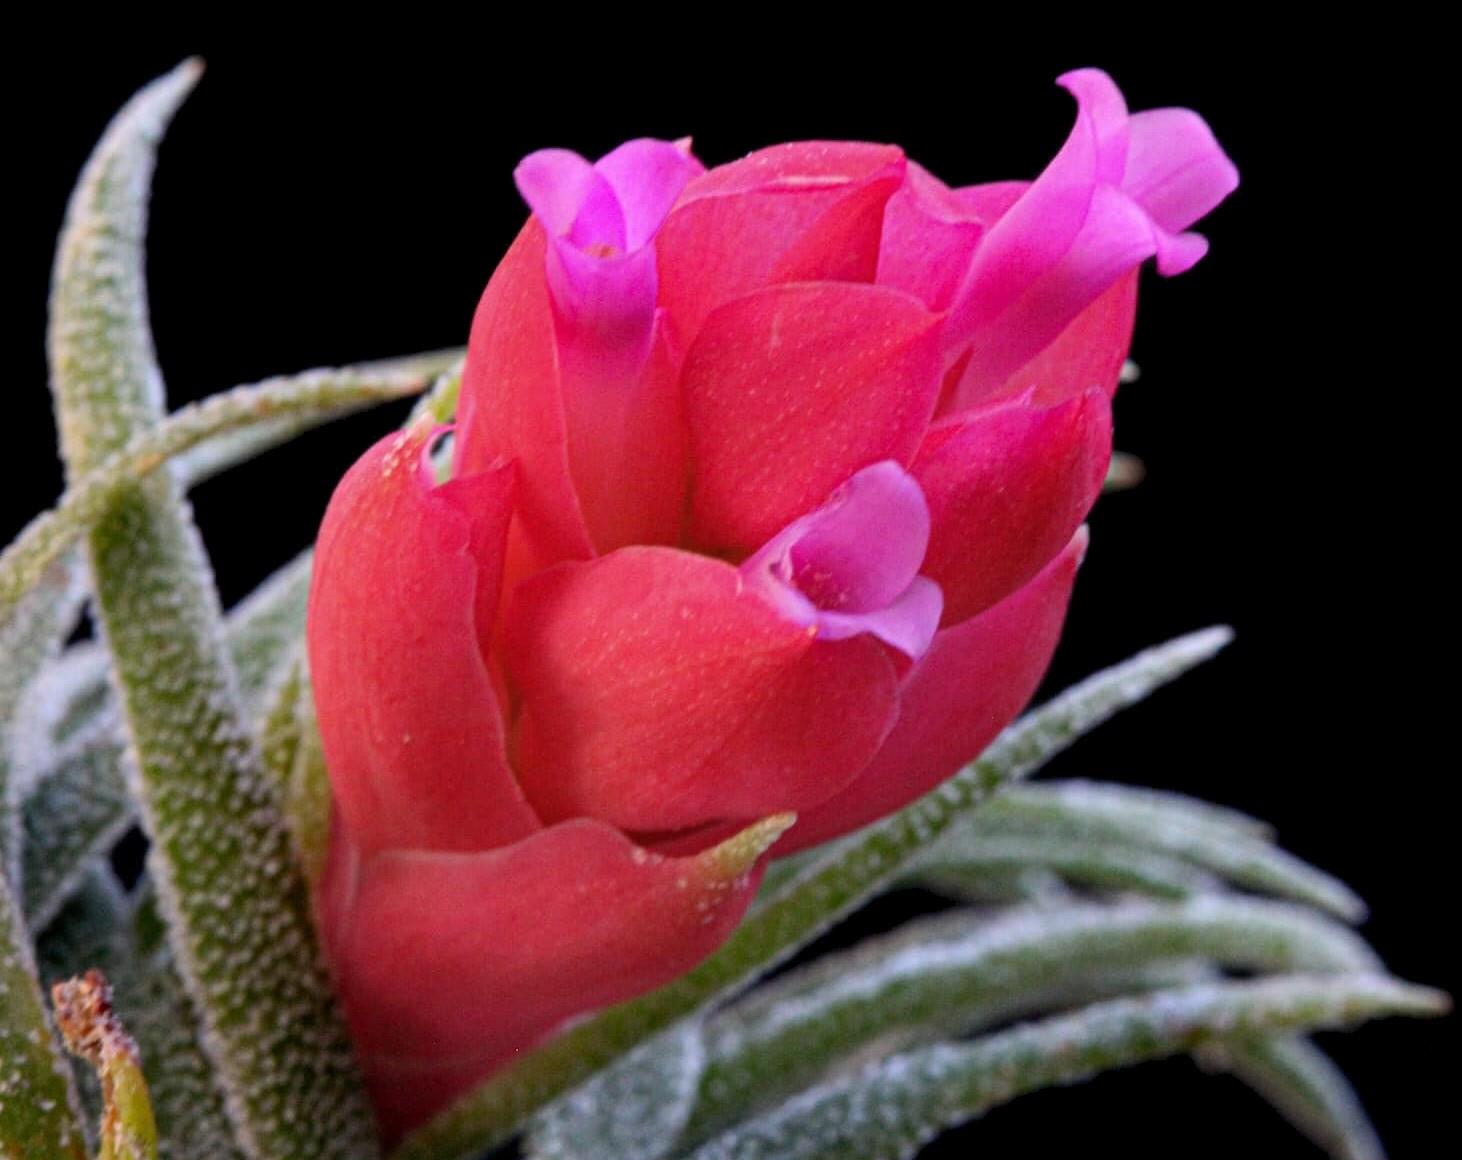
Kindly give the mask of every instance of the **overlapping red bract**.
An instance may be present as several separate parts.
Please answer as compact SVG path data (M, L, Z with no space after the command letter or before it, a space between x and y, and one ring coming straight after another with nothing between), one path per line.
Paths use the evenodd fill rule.
M308 624L312 677L336 805L335 835L319 908L344 1003L387 1133L394 1137L571 1016L662 984L712 951L738 922L757 884L765 842L713 845L768 814L800 812L778 855L845 833L906 804L974 757L1029 700L1053 652L1111 450L1111 399L1132 332L1137 267L1150 256L1169 274L1197 262L1207 244L1185 230L1235 187L1236 173L1196 114L1170 109L1131 116L1106 74L1087 69L1062 79L1080 102L1076 128L1038 180L951 190L890 146L818 142L781 145L706 172L684 143L633 141L593 165L562 150L532 155L517 174L534 214L487 286L472 328L450 481L440 484L428 458L435 433L420 426L373 447L340 483L321 532Z

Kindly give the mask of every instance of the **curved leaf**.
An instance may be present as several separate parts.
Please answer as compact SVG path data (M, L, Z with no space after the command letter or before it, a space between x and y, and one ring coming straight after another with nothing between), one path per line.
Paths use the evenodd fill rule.
M744 1118L750 1110L802 1088L844 1058L876 1044L886 1053L902 1043L926 1042L977 1029L989 1019L1047 1009L1048 995L1065 993L1093 973L1119 972L1192 960L1211 961L1224 968L1254 971L1373 971L1381 968L1369 949L1350 930L1288 904L1239 899L1203 898L1182 904L1128 903L1016 908L984 921L962 912L916 922L894 934L780 977L710 1021L707 1034L707 1064L698 1103L684 1135L693 1144Z
M1224 1040L1197 1052L1201 1064L1233 1074L1278 1110L1296 1129L1337 1160L1385 1160L1385 1152L1359 1100L1344 1074L1322 1051L1302 1036L1242 1037Z
M77 1099L68 1065L58 1050L38 983L25 928L15 905L4 875L0 873L0 1155L7 1160L43 1156L66 1160L86 1160L85 1136L76 1115Z
M135 805L127 789L126 750L107 679L105 652L95 646L80 646L43 674L26 703L29 744L25 746L30 788L23 801L22 878L27 919L32 931L43 929L87 871L135 821ZM247 714L252 718L259 703L302 638L312 553L305 552L271 576L229 614L224 631Z
M1213 893L1223 888L1219 880L1184 860L1114 842L1099 842L1040 832L987 832L985 827L973 828L970 834L962 836L957 849L914 876L929 888L958 897L980 898L990 875L1032 870L1048 871L1065 880L1098 890L1135 892L1177 900L1198 893Z
M259 732L265 770L274 783L305 877L313 885L323 871L328 851L332 804L330 785L313 704L303 647L296 649L296 657L276 689Z
M420 393L430 380L435 364L421 356L414 360L403 360L399 369L383 363L379 369L320 369L238 388L183 407L151 427L140 430L126 445L73 481L55 508L33 519L0 556L0 617L4 617L66 548L77 541L101 515L121 488L142 480L187 451L196 453L187 466L190 475L208 474L240 458L241 452L257 453L321 423L377 403ZM248 442L231 441L222 446L226 455L207 447L208 441L240 432Z
M219 1070L241 1147L249 1157L358 1157L370 1154L375 1135L352 1055L317 949L306 887L250 734L223 638L221 618L202 546L176 479L164 472L119 486L87 537L97 609L109 648L137 776L135 786L152 844L149 859L179 973L202 1016L204 1048ZM147 328L141 243L155 145L167 120L197 78L197 65L187 64L145 89L116 117L84 171L68 211L55 274L50 349L63 451L73 481L161 419L162 387Z
M705 1058L700 1022L688 1019L636 1048L616 1064L553 1105L535 1121L523 1150L528 1160L655 1160L669 1153L694 1107Z
M79 616L83 591L79 560L72 554L57 561L39 577L39 582L14 608L0 610L0 874L6 875L12 883L19 881L19 803L27 788L27 780L14 769L14 728L21 703L47 661L59 652L61 641Z
M1181 859L1243 888L1299 900L1354 923L1365 917L1365 904L1345 884L1266 841L1257 830L1227 823L1214 806L1201 811L1148 791L1133 791L1091 782L1055 782L1014 788L1000 795L967 826L953 831L926 854L928 866L957 866L971 858L979 861L981 844L998 834L1043 835L1054 841L1098 847L1111 844Z
M110 737L102 737L74 751L41 783L25 802L22 871L24 913L32 931L44 929L84 879L91 866L123 835L134 819L134 805L126 790L126 749Z
M730 1130L690 1154L693 1160L840 1160L854 1154L865 1160L905 1160L941 1131L1036 1089L1081 1081L1106 1070L1194 1050L1227 1035L1343 1027L1383 1015L1437 1015L1447 1008L1440 994L1382 976L1361 974L1324 977L1297 975L1255 981L1204 984L1151 996L1100 1002L1073 1014L1038 1021L963 1044L943 1044L895 1055L858 1074L807 1092L762 1118Z

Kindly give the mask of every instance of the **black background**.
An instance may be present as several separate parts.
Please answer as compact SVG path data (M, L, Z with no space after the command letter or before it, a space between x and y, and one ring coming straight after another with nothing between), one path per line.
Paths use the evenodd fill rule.
M1134 109L1181 103L1202 111L1242 171L1242 188L1203 225L1213 251L1194 271L1170 282L1146 273L1134 353L1144 375L1118 397L1117 445L1145 459L1150 476L1137 491L1105 498L1092 518L1093 544L1045 693L1170 635L1218 621L1235 624L1239 641L1215 663L1084 741L1052 771L1173 788L1243 808L1275 822L1288 848L1347 879L1373 906L1366 932L1399 975L1456 989L1456 923L1452 739L1450 530L1429 472L1445 452L1441 394L1454 385L1425 361L1444 305L1428 287L1447 228L1424 201L1438 163L1401 74L1427 66L1412 57L1381 78L1392 48L1377 42L1346 63L1256 35L1203 57L1200 33L1174 33L1156 49L1092 41L1065 51L931 29L907 44L889 30L857 44L707 37L715 52L638 43L640 14L592 29L568 15L553 33L444 31L430 42L381 50L246 51L228 37L169 47L113 44L48 59L43 76L7 75L12 171L3 275L9 293L2 540L59 492L42 348L51 248L74 176L111 114L135 88L191 50L207 56L210 71L168 135L156 184L149 270L155 333L173 404L279 372L461 344L481 288L524 214L509 177L522 153L551 144L595 156L632 135L695 136L698 155L712 165L773 141L822 136L894 141L952 184L1035 175L1066 135L1072 108L1053 77L1088 62L1112 71ZM929 1155L1056 1155L1074 1145L1133 1157L1313 1154L1241 1087L1176 1060L1020 1101L933 1148ZM311 538L335 477L400 410L349 421L198 490L195 502L226 600L233 602ZM1388 1023L1325 1041L1356 1081L1395 1157L1433 1155L1454 1138L1455 1022Z

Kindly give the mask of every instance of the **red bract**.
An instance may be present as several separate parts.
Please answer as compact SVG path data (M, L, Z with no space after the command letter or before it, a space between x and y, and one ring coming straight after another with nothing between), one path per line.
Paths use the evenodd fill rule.
M789 810L800 818L775 848L780 855L847 832L906 804L975 756L1031 697L1054 648L1111 448L1110 400L1132 331L1137 266L1151 255L1168 274L1197 262L1205 243L1183 231L1234 187L1237 174L1195 114L1172 109L1130 116L1106 75L1090 70L1063 78L1081 106L1071 138L1037 181L951 190L891 147L843 142L784 144L706 173L683 143L632 141L593 165L563 150L533 154L516 173L533 215L488 284L472 327L450 481L437 482L430 429L419 426L375 446L340 483L320 534L309 628L312 676L337 810L320 911L343 1000L388 1134L396 1135L572 1016L661 984L714 950L740 919Z

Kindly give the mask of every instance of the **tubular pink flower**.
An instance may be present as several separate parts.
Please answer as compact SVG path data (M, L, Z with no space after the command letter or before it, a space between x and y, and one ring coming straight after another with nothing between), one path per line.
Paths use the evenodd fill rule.
M1156 256L1160 273L1172 275L1192 267L1208 247L1199 235L1183 232L1237 186L1237 173L1199 117L1185 110L1161 110L1130 117L1118 88L1104 72L1084 68L1059 79L1078 101L1078 119L1063 148L1043 173L987 229L951 305L946 340L950 351L968 349L968 362L959 385L955 407L965 407L1001 383L1053 341L1090 304L1145 258Z

